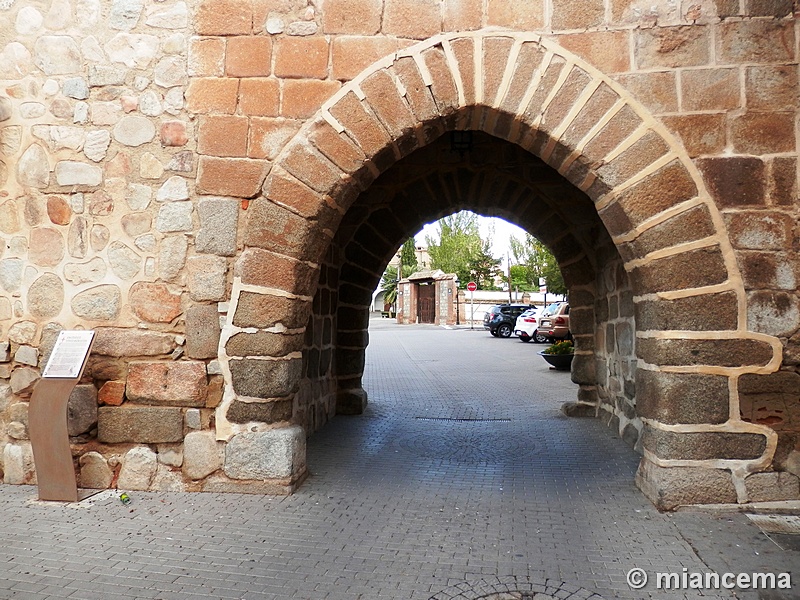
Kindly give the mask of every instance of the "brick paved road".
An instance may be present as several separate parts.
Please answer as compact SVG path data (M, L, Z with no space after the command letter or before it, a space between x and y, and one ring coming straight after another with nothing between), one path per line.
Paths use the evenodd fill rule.
M657 592L652 585L634 592L625 584L625 573L634 566L653 571L781 572L800 567L797 552L783 551L739 514L698 512L659 515L632 484L638 457L596 420L563 418L557 409L576 394L567 374L548 370L535 345L494 338L480 330L449 330L425 326L404 326L373 320L366 381L371 401L365 416L337 418L309 441L309 462L312 475L296 495L286 498L217 494L132 493L133 503L126 508L108 491L76 505L38 503L34 487L0 486L0 599L180 599L209 598L341 600L488 598L566 598L760 598L755 592Z

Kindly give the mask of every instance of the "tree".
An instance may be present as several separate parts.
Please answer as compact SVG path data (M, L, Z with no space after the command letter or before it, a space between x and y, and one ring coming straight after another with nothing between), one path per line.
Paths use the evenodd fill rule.
M491 254L491 244L490 240L484 240L479 248L473 255L469 257L468 264L470 272L479 289L488 290L492 290L496 289L494 276L501 274L499 267L501 262L500 259L495 259Z
M546 282L548 293L563 295L568 293L555 257L544 244L530 234L526 234L525 242L518 240L512 236L510 240L510 246L517 264L524 267L524 275L519 276L527 281L531 289L537 290L539 286L539 278L544 278ZM516 279L514 275L514 267L512 267L512 280Z
M405 269L406 265L410 267L413 274L418 268L418 263L416 251L416 242L414 237L412 236L404 242L401 248L401 263Z
M474 280L480 289L494 289L493 276L500 261L493 258L490 253L491 239L481 240L478 222L478 215L467 211L462 211L438 220L439 233L438 240L426 235L426 241L433 269L440 269L447 273L455 273L458 277L460 287L464 288L469 281Z
M380 289L384 294L384 303L394 305L397 298L398 289L397 285L398 279L397 274L398 272L396 267L392 266L388 266L385 270L382 276ZM403 265L402 269L403 277L407 277L415 271L409 266Z

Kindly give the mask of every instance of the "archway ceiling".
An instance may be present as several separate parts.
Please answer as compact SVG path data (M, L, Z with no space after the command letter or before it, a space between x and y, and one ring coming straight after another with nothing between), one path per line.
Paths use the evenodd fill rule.
M598 246L611 246L610 240L591 199L536 156L515 145L481 132L473 132L472 149L462 154L451 149L449 136L443 135L430 144L395 163L358 197L344 217L337 232L336 240L345 251L345 258L352 268L345 271L357 276L350 282L370 290L374 289L384 268L402 242L425 224L460 210L469 210L485 216L496 216L518 225L545 243L553 252L560 264L574 263L585 257L594 268Z

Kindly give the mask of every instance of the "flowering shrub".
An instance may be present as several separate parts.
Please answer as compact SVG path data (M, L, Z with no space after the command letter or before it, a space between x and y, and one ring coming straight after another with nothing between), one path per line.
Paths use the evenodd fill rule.
M572 354L574 350L573 342L570 340L565 340L553 344L544 350L543 353L555 355Z

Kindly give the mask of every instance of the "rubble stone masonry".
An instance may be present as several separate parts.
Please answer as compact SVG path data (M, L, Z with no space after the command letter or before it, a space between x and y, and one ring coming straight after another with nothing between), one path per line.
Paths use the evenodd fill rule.
M98 335L87 369L70 403L70 440L81 487L289 494L306 476L305 439L336 413L361 413L368 398L361 385L371 293L397 247L425 223L463 208L504 217L526 228L553 249L570 290L579 407L602 418L643 456L636 483L662 509L690 503L800 499L800 298L798 294L798 21L788 0L699 0L659 3L630 0L188 0L0 0L0 434L0 470L7 485L36 482L27 426L27 403L61 329L92 328ZM448 143L452 130L473 130L473 147L459 154Z

